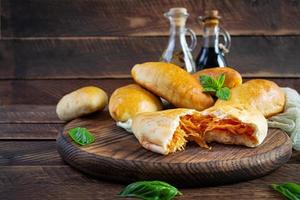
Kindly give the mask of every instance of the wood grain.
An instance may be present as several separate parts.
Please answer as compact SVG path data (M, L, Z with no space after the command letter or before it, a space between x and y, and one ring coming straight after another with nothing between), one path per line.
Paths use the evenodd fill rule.
M232 1L224 0L217 1L207 0L162 0L133 0L129 1L115 0L104 1L90 0L0 0L0 133L0 199L8 200L13 199L33 200L48 199L116 199L116 195L125 186L93 178L69 167L60 157L56 149L55 139L58 132L62 130L63 122L56 118L55 103L66 93L85 85L93 85L102 86L110 93L116 88L132 82L129 76L130 68L136 63L158 59L167 42L169 23L161 15L171 7L182 6L187 7L191 15L188 21L188 26L194 29L199 36L202 27L195 20L196 16L203 14L204 9L217 8L221 11L223 25L233 36L233 47L228 57L229 63L248 77L278 77L270 78L282 86L294 87L300 92L300 71L298 66L300 38L299 20L300 16L300 2L293 0ZM237 184L214 187L180 189L184 194L180 199L283 199L280 195L270 189L270 184L282 182L300 182L300 173L299 168L300 154L294 150L290 161L273 173L262 178ZM99 117L96 113L90 118ZM199 48L193 53L198 54ZM270 37L262 35L277 36Z
M0 105L28 104L34 105L32 106L41 105L56 105L62 96L79 88L85 86L92 85L102 87L109 95L117 88L122 86L134 82L130 79L105 79L99 80L95 79L83 80L78 80L74 79L72 80L14 80L0 81L0 94L1 96L0 101ZM4 116L8 114L3 113Z
M63 123L63 121L59 120L55 112L55 106L51 105L45 105L41 106L35 105L14 105L10 106L8 105L4 105L0 107L0 124L3 123Z
M116 195L120 192L124 185L109 183L85 175L67 166L0 166L0 198L9 200L14 199L35 200L46 199L44 200L53 199L79 200L84 199L88 200L93 199L102 199L113 200L117 199ZM281 196L270 188L270 184L277 182L300 182L299 164L286 164L275 172L262 178L246 182L235 184L216 187L192 188L179 188L183 195L178 199L206 199L211 200L220 199L224 200L231 199L243 199L247 200L258 199L282 199Z
M0 166L4 166L27 165L62 165L63 163L62 159L61 159L56 150L56 146L55 141L33 141L27 140L29 141L1 141L0 150Z
M40 140L32 140L29 135L28 139L19 140L18 136L12 135L10 141L2 140L1 138L0 145L0 166L9 166L32 165L36 166L41 165L41 166L48 165L65 165L58 153L56 149L55 139L49 140L49 135L43 141L41 137ZM294 151L292 158L288 163L293 164L299 164L299 160L300 156ZM0 183L1 185L1 180Z
M90 116L73 120L66 125L64 131L59 134L57 141L57 147L58 151L64 160L72 166L86 173L105 179L123 182L129 182L141 180L154 180L158 179L179 185L187 186L204 185L212 185L230 183L256 178L268 174L288 161L292 153L292 145L291 141L286 134L277 129L270 129L268 135L263 144L255 148L248 148L232 145L212 144L212 150L202 149L198 146L194 144L188 145L184 151L178 152L165 156L149 151L141 147L141 146L133 135L116 126L114 121L110 117L108 112L103 112L97 116ZM95 137L95 142L85 147L81 147L75 144L68 135L68 130L75 127L86 127Z
M15 123L11 123L7 124L0 124L0 140L55 140L59 131L63 130L63 124L52 124L54 123L48 124L44 123L40 124L32 123L21 123L23 124Z
M104 1L86 0L46 0L42 1L36 0L2 0L1 20L2 24L2 37L46 37L69 36L89 36L136 35L140 36L151 35L167 35L169 28L168 20L163 17L163 13L167 11L172 7L186 7L190 13L190 17L188 21L188 26L192 27L197 33L201 33L201 27L197 21L196 17L204 14L204 10L211 9L219 9L221 13L223 25L229 30L232 35L284 35L299 34L300 3L297 1L290 0L286 1L275 0L251 1L244 0L240 1L232 1L222 0L218 1L208 0L178 0L174 1L166 0L161 1L159 0L144 1L136 0L127 1L117 0Z
M108 92L109 95L117 88L122 86L134 82L129 78L127 79L103 79L99 80L95 79L83 80L21 80L0 80L0 105L30 104L39 105L56 105L60 98L67 93L84 86L93 85L101 87ZM294 88L300 93L300 79L296 78L266 78L275 82L279 85L283 87L289 87ZM0 118L0 123L8 120L5 118ZM0 113L0 115L9 115L6 113ZM54 108L51 112L55 112ZM248 78L243 80L249 80ZM50 115L53 117L55 115Z
M41 137L40 140L33 140L28 137L28 139L23 139L23 141L17 138L12 135L10 141L0 140L1 145L0 146L0 166L20 166L24 165L29 166L33 165L36 166L41 165L39 166L52 165L60 165L58 166L66 165L62 160L58 153L56 148L55 139L48 140L50 139L47 136L43 141ZM300 156L298 152L293 152L291 160L287 163L292 164L299 164ZM0 174L0 180L1 176ZM1 185L1 180L0 182Z
M300 162L300 151L296 151L294 150L292 154L292 156L289 162L290 163L295 163L299 164Z
M131 68L134 64L149 61L157 61L166 45L168 40L167 37L123 37L119 38L105 38L83 39L78 38L70 39L44 39L38 40L32 39L10 40L0 40L0 79L65 79L82 78L86 79L95 78L120 78L129 77ZM300 70L298 60L300 56L299 45L300 47L300 36L290 36L288 37L234 37L232 40L232 48L230 53L227 57L229 65L235 68L245 76L258 77L300 77ZM194 56L198 55L201 44L199 39L198 47L194 52Z

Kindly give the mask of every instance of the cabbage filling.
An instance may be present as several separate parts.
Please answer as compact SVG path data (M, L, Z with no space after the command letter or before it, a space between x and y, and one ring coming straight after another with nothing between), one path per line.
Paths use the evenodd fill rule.
M173 153L172 152L184 150L185 146L188 141L193 141L197 143L201 147L205 148L210 149L206 142L207 139L206 136L207 133L213 131L221 131L231 136L241 136L239 135L245 136L251 140L255 140L255 137L253 136L254 128L248 124L242 122L237 119L231 118L227 118L219 119L213 116L208 115L204 116L195 114L193 115L187 115L180 117L180 121L179 125L175 131L172 140L168 146L169 152ZM214 137L218 137L218 135L214 135Z

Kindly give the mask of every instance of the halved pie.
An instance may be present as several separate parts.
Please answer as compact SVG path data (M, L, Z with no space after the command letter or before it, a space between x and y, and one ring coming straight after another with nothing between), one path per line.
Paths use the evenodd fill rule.
M258 111L254 108L250 109L241 105L237 105L233 106L213 107L201 112L191 109L173 109L155 112L142 113L135 116L132 123L132 131L140 143L143 147L154 152L166 155L167 154L182 150L184 149L188 141L195 141L200 147L209 148L207 143L214 142L229 144L242 145L250 147L255 147L262 143L266 136L268 130L267 121L260 111Z

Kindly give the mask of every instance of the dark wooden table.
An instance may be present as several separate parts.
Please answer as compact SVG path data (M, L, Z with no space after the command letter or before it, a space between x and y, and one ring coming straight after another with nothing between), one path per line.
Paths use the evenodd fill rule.
M117 199L116 195L124 185L107 182L90 177L75 170L62 161L56 150L55 141L57 133L65 126L55 115L55 105L64 94L82 86L93 85L102 87L110 94L118 87L131 82L129 69L136 63L157 60L167 42L168 22L161 15L171 7L185 6L191 14L187 24L199 34L200 41L201 27L195 20L196 16L203 14L204 9L218 8L223 16L223 25L233 35L231 52L227 57L230 64L242 73L245 79L258 78L265 78L275 81L281 86L288 86L300 90L300 50L300 2L296 0L281 1L277 0L271 1L266 0L258 1L243 0L239 1L181 0L172 1L162 0L132 0L128 1L116 0L0 0L1 10L0 59L0 199ZM271 183L291 181L300 183L300 153L294 152L290 161L272 174L252 181L217 187L182 189L184 195L177 199L279 199L283 198L269 187ZM200 43L194 54L198 54Z

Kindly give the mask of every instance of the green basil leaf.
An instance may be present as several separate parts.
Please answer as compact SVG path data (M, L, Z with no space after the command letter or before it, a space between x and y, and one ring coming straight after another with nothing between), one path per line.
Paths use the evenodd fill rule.
M176 195L182 195L175 187L165 182L159 181L140 181L128 185L128 186L123 189L119 195L122 197L133 197L142 199L147 200L169 200L173 199Z
M80 127L77 127L70 130L68 131L69 135L73 140L75 142L78 144L83 146L89 144L93 143L95 140L94 136L88 131L88 129Z
M291 200L300 200L300 185L299 185L295 183L285 183L281 184L272 184L272 188L280 193L288 199Z
M300 194L300 185L296 184L297 183L287 182L289 183L285 183L281 184L281 186L286 188L290 190L291 192L295 193Z
M218 78L217 80L219 89L223 87L225 80L225 74L221 74Z
M228 100L230 97L230 89L226 87L224 87L220 89L216 92L216 95L219 99L224 100Z
M200 82L203 87L204 88L208 88L206 87L213 88L216 90L218 89L218 84L216 80L210 76L205 75L201 75L203 76L200 76Z
M216 96L220 99L224 100L228 100L230 97L230 89L226 87L223 87L225 80L225 74L221 74L218 78L217 80L210 76L204 75L200 76L200 80L201 84L203 87L203 91L205 92L209 92Z
M217 90L213 88L207 87L205 89L204 87L204 92L216 92Z

